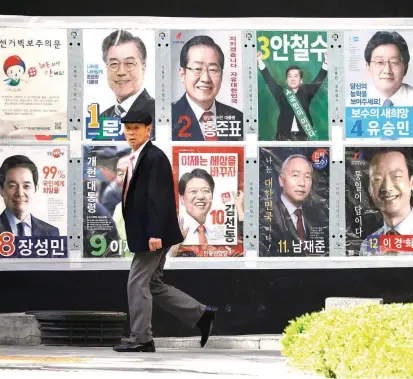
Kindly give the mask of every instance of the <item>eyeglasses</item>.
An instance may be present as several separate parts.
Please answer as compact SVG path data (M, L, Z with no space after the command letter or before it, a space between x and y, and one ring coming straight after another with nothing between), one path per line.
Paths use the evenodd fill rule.
M395 60L387 61L380 59L381 60L372 61L370 62L374 63L375 67L381 69L385 67L386 63L388 63L391 68L398 68L401 66L402 62L401 60Z
M186 67L186 69L190 70L193 74L194 76L199 77L206 71L207 71L209 76L212 77L217 77L221 75L222 71L220 68L213 67L207 68L196 67L194 68Z
M136 61L132 61L118 62L115 61L108 64L107 65L108 69L113 72L115 72L119 70L121 64L122 64L125 70L129 72L135 69L138 63Z

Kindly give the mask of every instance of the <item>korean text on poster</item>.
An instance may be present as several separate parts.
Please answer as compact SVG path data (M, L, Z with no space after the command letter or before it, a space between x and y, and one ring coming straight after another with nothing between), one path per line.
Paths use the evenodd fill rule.
M1 126L0 139L36 139L41 140L66 139L67 133L67 106L68 72L67 37L65 29L16 28L2 27L0 34L0 60L2 67L0 89L1 106L0 111L0 120Z
M243 192L244 178L244 152L242 147L231 147L173 147L173 166L179 222L180 227L184 237L182 244L173 246L169 254L174 257L234 257L243 255L242 235L244 218L244 196Z
M407 255L413 255L413 218L412 201L413 179L413 165L412 160L413 148L379 147L346 147L346 248L348 256Z
M0 146L0 258L68 258L67 241L67 159L68 149L64 146L29 146Z
M151 135L151 139L154 139L155 133L155 40L153 31L129 29L116 30L108 29L84 29L83 33L84 57L84 70L85 74L84 85L85 138L89 140L125 140L121 119L139 112L148 112L151 116L153 121Z
M373 31L345 31L345 47L344 51L345 65L346 130L346 138L376 138L389 139L412 138L413 104L413 72L409 69L410 53L413 47L413 31L395 31L391 30Z
M238 141L243 140L243 96L241 31L197 30L176 30L171 32L171 58L172 124L172 141Z
M259 240L260 246L259 253L260 257L281 257L326 256L329 252L329 148L291 147L261 147L259 157L260 162L259 181L260 192L259 211Z
M299 141L328 140L328 71L327 38L326 32L286 31L282 32L268 31L257 31L258 101L259 123L259 139L268 141L277 140L282 141L286 140Z
M83 245L84 257L94 258L117 257L129 257L131 254L128 248L124 221L122 213L122 189L129 161L130 148L126 146L103 146L84 146L83 197L83 228L84 232Z

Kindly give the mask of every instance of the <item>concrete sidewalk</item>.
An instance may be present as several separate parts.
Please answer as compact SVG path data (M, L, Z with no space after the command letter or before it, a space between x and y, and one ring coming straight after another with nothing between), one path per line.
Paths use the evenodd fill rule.
M164 379L171 378L187 379L194 378L244 378L311 379L320 377L304 374L287 367L285 360L277 350L240 350L193 348L195 349L168 349L158 348L156 353L116 353L110 348L90 348L54 347L39 345L41 346L0 346L0 377L7 379L23 378L28 379L70 378L85 379L96 373L100 379L113 378L119 374L124 378L160 378Z

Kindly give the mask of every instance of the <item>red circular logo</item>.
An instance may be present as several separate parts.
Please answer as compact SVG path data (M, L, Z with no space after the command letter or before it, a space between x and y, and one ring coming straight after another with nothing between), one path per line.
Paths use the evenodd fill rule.
M58 158L61 156L61 152L60 149L54 149L52 153L53 157Z

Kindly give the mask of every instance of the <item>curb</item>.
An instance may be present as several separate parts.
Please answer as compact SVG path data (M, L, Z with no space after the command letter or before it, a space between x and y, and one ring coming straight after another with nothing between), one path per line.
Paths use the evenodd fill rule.
M249 350L280 350L281 346L280 339L281 341L281 335L243 335L239 336L212 336L209 338L205 348L212 349L226 349ZM158 348L176 348L185 349L200 348L200 337L184 337L180 338L170 337L160 337L154 338L155 346ZM126 337L122 342L129 341Z

